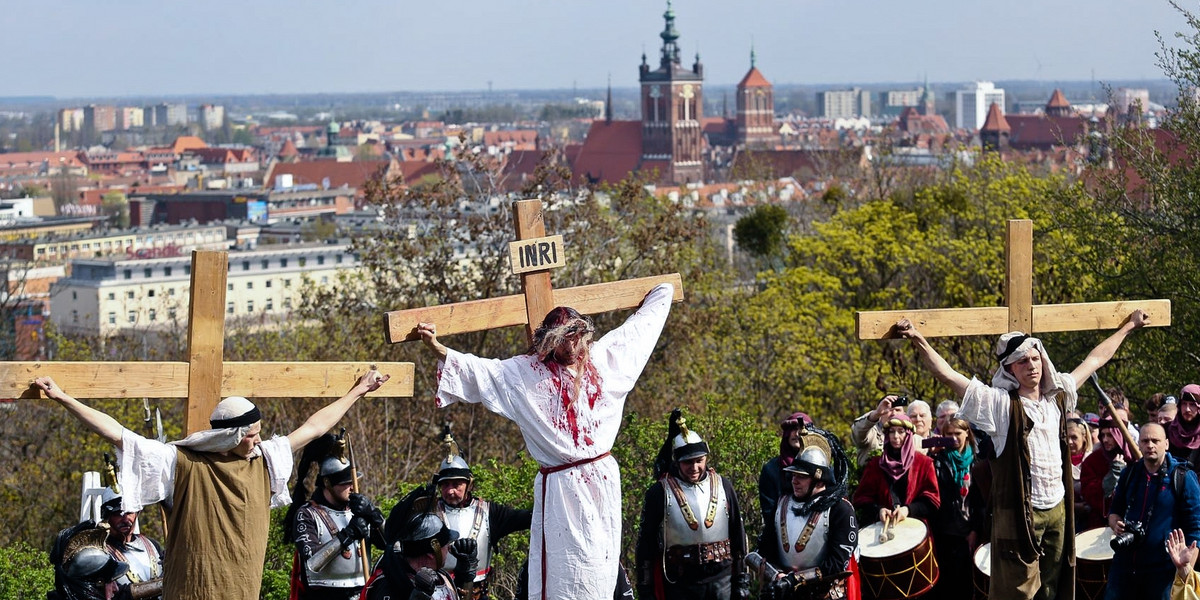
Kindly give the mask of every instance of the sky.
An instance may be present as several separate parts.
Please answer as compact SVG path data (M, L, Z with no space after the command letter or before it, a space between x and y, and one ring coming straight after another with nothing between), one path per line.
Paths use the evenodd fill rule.
M603 88L610 73L614 87L635 87L642 51L656 65L666 0L270 0L100 0L0 0L0 43L10 57L0 69L0 96L108 97L112 96L469 90L540 89ZM699 50L708 84L735 84L748 69L751 44L756 49L759 69L776 84L824 84L978 80L1107 81L1158 78L1156 30L1168 38L1186 29L1186 19L1165 0L760 0L675 0L676 24L687 65ZM1200 12L1197 0L1179 0L1189 10Z

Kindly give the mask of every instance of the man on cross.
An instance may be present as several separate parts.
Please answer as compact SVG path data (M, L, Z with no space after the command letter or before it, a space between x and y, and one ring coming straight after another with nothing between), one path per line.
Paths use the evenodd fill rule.
M992 492L993 513L990 599L1005 600L1010 598L1055 600L1071 600L1074 596L1073 549L1073 480L1065 430L1065 412L1076 409L1078 384L1108 363L1129 333L1148 324L1149 316L1140 309L1133 312L1115 333L1096 346L1070 374L1056 371L1040 340L1017 331L1001 335L995 351L1000 363L989 385L955 371L907 319L902 319L893 326L900 336L908 338L934 376L961 398L961 415L992 438L995 449Z
M621 499L619 467L610 452L619 430L624 402L651 355L669 312L675 288L668 283L654 287L624 324L592 343L594 328L590 320L573 309L559 306L550 311L534 333L529 352L504 360L485 359L448 349L437 340L434 323L419 323L417 330L425 344L440 357L437 403L440 408L457 402L482 403L487 409L518 423L531 456L542 466L534 486L534 506L530 554L530 598L609 599L615 588L621 551Z
M210 428L169 444L149 440L120 425L113 417L87 406L66 393L49 376L36 379L33 384L69 411L76 419L117 447L120 467L123 512L138 512L146 505L161 501L165 507L168 536L164 562L164 597L174 600L205 600L211 598L254 600L258 599L268 538L270 509L290 503L287 485L293 466L292 454L331 428L360 397L379 388L389 377L372 369L360 377L347 394L318 411L292 433L263 441L261 437L261 411L246 398L235 396L222 400L211 414Z

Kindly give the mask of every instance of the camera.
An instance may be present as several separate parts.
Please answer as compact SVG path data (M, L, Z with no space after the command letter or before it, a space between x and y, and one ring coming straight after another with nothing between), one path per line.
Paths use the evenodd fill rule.
M955 438L948 436L931 436L923 439L921 443L922 448L955 448L958 443Z
M899 395L896 399L892 401L892 407L895 408L905 407L908 406L910 399L905 395Z
M1115 551L1123 549L1132 549L1138 547L1144 540L1146 536L1146 532L1144 523L1136 521L1126 521L1123 533L1114 536L1110 542L1110 547Z

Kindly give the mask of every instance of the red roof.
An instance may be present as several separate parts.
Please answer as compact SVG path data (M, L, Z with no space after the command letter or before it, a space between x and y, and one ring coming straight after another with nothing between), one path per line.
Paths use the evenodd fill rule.
M741 81L736 85L740 89L745 88L768 87L772 87L772 85L762 74L756 67L751 67Z
M1078 116L1028 115L1013 115L1006 118L1010 131L1009 146L1015 149L1049 149L1053 147L1074 145L1087 131L1087 119Z
M1069 103L1060 89L1055 89L1051 97L1046 106L1048 108L1070 108L1070 103Z
M614 183L622 180L639 167L642 151L642 122L629 120L613 121L600 119L593 121L583 145L571 166L576 182L603 182Z
M202 148L206 148L207 144L200 138L193 136L180 136L172 143L170 147L173 152L178 155L185 151Z
M438 162L418 161L397 161L396 166L405 183L413 183L418 181L427 176L436 176L440 175L440 166Z
M287 138L277 154L277 156L281 158L291 158L299 155L299 152L297 148L290 138Z
M390 169L391 162L387 160L340 162L329 160L319 160L293 163L278 163L270 171L265 179L268 185L273 185L277 175L291 174L295 185L306 184L322 185L324 180L328 177L330 189L345 186L356 188L361 192L366 181L381 169Z
M983 125L980 129L981 132L1000 132L1011 131L1011 128L997 103L993 102L990 106L987 116Z
M486 147L496 147L508 145L523 150L535 150L537 145L538 133L533 130L506 130L502 131L488 131L483 133L483 145Z

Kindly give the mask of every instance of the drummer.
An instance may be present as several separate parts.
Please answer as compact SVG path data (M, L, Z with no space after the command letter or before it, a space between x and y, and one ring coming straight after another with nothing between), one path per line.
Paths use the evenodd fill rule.
M932 459L916 451L914 437L914 425L906 414L894 414L885 424L885 445L882 454L869 460L864 468L860 482L852 498L853 504L866 519L896 523L910 517L927 521L933 517L941 503L937 480Z
M1182 529L1188 543L1200 539L1200 485L1194 472L1169 453L1165 430L1161 425L1152 422L1142 426L1139 447L1144 457L1126 468L1117 484L1108 523L1114 533L1114 553L1105 599L1135 598L1166 599L1176 570L1165 547L1171 529Z

